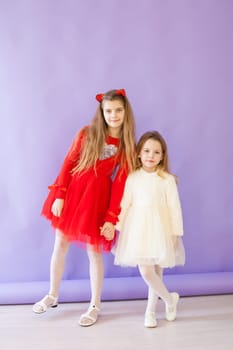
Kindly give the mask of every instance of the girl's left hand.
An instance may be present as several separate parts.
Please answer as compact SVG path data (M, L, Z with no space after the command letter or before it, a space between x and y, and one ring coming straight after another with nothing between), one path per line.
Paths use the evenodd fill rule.
M105 222L103 226L100 229L100 234L105 237L106 240L112 240L114 237L115 232L115 228L113 224L109 222Z

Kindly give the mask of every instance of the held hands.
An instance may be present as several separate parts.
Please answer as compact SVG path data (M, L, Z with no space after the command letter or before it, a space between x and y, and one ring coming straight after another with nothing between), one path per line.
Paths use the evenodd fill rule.
M105 222L103 226L100 228L100 232L101 236L104 236L106 240L112 240L114 238L115 228L113 224L109 222Z
M51 210L54 216L60 217L63 209L64 203L64 199L58 199L60 198L56 199L55 200L52 205Z

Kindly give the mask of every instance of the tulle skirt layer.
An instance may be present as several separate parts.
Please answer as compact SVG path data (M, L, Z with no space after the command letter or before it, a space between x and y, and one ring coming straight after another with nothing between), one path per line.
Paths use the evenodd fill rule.
M177 265L184 265L185 259L185 254L182 237L172 236L169 232L165 232L164 227L159 216L155 214L153 208L149 207L131 207L125 219L122 230L119 234L116 245L112 250L115 256L114 264L125 266L148 265L158 265L162 267L173 267Z
M56 194L55 191L51 190L42 208L42 215L51 221L52 226L57 229L61 230L68 240L88 244L92 246L95 251L110 251L115 241L107 241L104 237L100 235L100 229L104 223L104 218L109 205L111 186L112 183L110 177L102 175L96 175L93 169L81 175L78 174L73 176L67 192L61 217L57 217L52 214L51 209L53 203L56 198Z

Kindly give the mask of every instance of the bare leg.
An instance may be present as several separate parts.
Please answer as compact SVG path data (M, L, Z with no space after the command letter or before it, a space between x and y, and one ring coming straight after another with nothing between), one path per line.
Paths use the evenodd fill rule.
M57 306L58 294L61 281L64 270L65 264L65 260L69 247L69 243L63 234L60 230L56 230L56 235L53 253L51 258L50 269L50 286L49 293L40 301L33 306L33 311L37 313L41 313L46 311L48 307L53 307Z
M90 246L87 247L87 252L89 260L90 283L91 285L91 298L90 305L86 313L81 316L79 323L82 326L90 326L96 322L98 317L98 313L100 309L101 297L102 288L103 282L104 270L102 257L101 253L98 253L92 250Z

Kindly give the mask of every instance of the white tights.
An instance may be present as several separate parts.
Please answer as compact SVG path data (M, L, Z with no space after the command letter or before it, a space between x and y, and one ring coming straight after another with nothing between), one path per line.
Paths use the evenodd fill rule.
M147 307L146 311L155 311L156 306L159 296L167 305L171 305L172 303L171 295L170 294L162 280L162 276L163 270L159 266L149 265L150 266L144 265L139 265L139 270L141 275L145 282L148 286L148 298Z
M65 266L65 262L69 247L70 243L66 239L62 232L57 228L54 248L51 260L50 269L50 288L49 293L55 297L59 296L58 295L61 281ZM103 281L103 276L104 272L102 256L101 253L94 252L91 248L91 246L87 246L87 252L89 260L89 267L91 290L91 305L95 305L98 307L100 307L101 294Z

